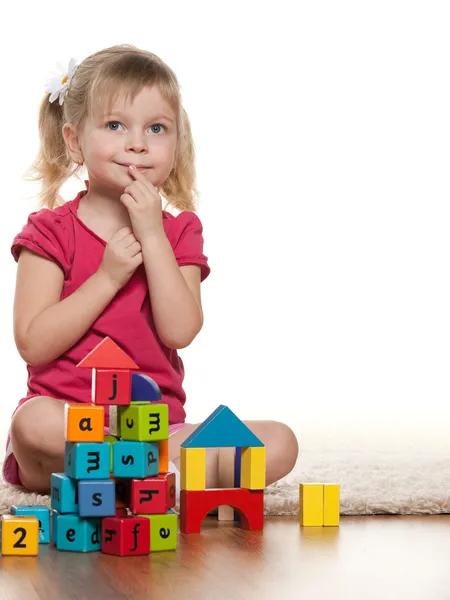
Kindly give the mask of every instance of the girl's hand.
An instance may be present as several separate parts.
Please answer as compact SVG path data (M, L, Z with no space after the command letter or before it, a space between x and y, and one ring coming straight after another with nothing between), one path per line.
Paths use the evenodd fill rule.
M123 204L128 210L134 234L141 245L147 237L155 234L160 234L164 232L162 218L161 198L157 190L149 180L136 168L129 166L128 171L136 180L126 187L120 199Z
M143 261L141 245L137 240L132 231L127 226L116 232L107 244L104 253L98 272L107 276L108 278L119 291L129 280L137 268Z

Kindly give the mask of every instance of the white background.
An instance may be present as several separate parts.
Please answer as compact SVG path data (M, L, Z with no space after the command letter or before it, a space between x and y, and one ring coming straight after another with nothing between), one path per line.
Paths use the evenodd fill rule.
M448 2L425 1L315 2L124 2L31 3L25 20L21 3L9 4L9 23L21 23L14 46L2 38L2 127L1 144L2 210L0 248L2 281L0 443L5 435L13 409L26 390L26 369L13 344L12 318L16 265L10 253L11 241L35 206L36 186L20 179L38 150L37 113L45 83L58 61L67 64L72 55L79 61L101 48L127 42L157 53L177 73L196 144L200 208L211 275L203 284L204 328L191 347L179 352L185 361L188 421L201 421L222 402L244 419L277 419L289 423L298 434L301 450L315 448L438 449L449 445L449 281L450 47ZM64 199L72 199L83 184L75 180L64 187Z

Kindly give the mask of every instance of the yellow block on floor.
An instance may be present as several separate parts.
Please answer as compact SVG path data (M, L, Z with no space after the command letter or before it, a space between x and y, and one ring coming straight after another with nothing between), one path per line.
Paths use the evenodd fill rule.
M338 484L326 483L324 486L324 526L339 526L340 518L340 489Z
M305 526L339 526L340 510L340 488L339 484L333 483L300 483L299 488L299 517L300 525Z
M180 447L180 487L182 490L197 491L206 490L206 448L186 448Z
M241 476L240 487L243 488L255 490L260 490L265 488L266 480L266 448L263 446L259 447L248 447L243 449L241 455Z

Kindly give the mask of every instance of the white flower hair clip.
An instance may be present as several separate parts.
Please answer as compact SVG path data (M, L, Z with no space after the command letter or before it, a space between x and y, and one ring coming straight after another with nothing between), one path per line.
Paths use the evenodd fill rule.
M47 82L45 91L50 94L49 101L50 103L54 102L59 97L59 104L62 105L63 103L72 79L77 69L75 58L70 58L69 65L67 72L59 62L57 65L59 72L54 74L54 77Z

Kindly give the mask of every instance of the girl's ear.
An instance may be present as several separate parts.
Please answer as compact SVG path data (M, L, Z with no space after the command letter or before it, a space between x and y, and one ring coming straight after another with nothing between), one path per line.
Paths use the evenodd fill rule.
M67 147L71 158L75 163L79 164L83 164L83 159L81 147L79 142L79 138L77 134L76 129L73 125L69 123L65 123L62 128L62 134Z

